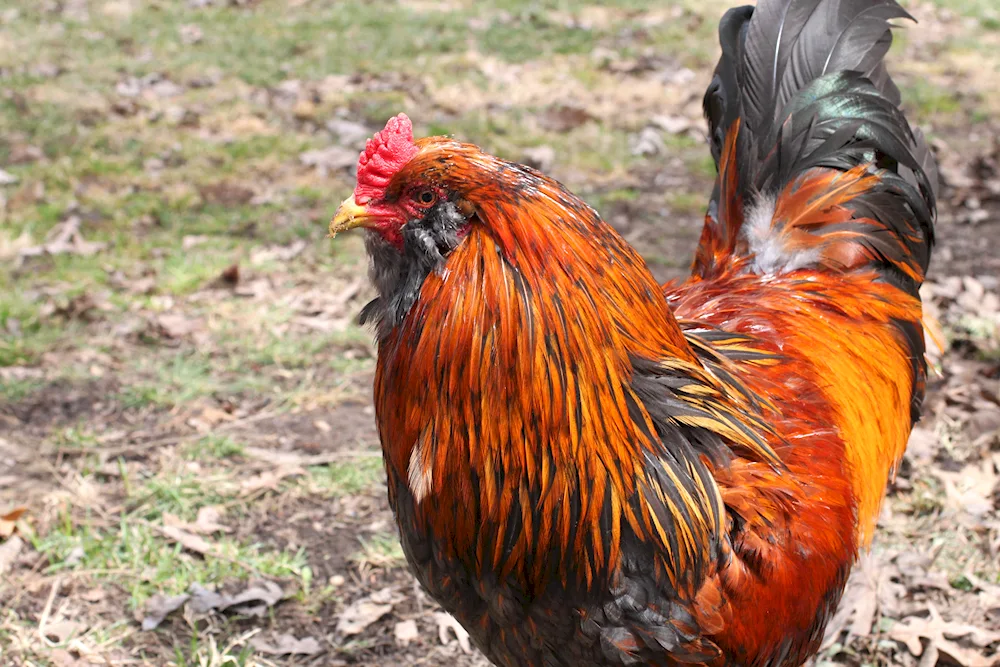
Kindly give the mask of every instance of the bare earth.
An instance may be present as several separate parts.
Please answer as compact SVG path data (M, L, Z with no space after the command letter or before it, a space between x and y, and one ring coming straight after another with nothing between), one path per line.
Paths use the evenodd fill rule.
M538 165L583 195L641 251L663 281L684 276L713 176L700 118L700 99L716 55L714 25L730 2L686 0L650 10L645 2L431 2L404 0L389 5L335 0L14 1L0 8L0 665L482 665L406 571L388 508L370 397L375 348L353 319L370 296L360 238L325 239L325 223L352 185L357 152L389 115L405 110L423 133L450 133L506 157ZM943 334L926 410L888 497L874 547L857 569L818 662L851 665L1000 665L1000 89L1000 17L991 0L937 0L906 5L921 23L907 27L890 57L910 117L931 136L943 168L939 243L925 294Z

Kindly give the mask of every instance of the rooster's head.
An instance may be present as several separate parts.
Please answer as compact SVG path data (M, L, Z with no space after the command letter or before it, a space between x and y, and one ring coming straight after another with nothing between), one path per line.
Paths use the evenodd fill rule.
M330 224L330 235L357 227L364 227L400 252L404 252L412 232L433 227L451 228L453 234L465 227L458 218L468 221L474 213L474 207L465 195L471 188L468 169L462 176L460 167L463 157L479 152L476 147L456 142L444 137L432 137L414 141L412 125L405 113L388 120L384 129L369 139L359 158L356 187L351 197L344 201Z

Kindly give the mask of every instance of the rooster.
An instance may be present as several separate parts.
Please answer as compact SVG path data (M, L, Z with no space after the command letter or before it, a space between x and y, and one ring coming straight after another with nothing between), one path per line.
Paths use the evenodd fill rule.
M581 199L539 172L442 136L414 141L410 121L400 114L369 141L359 160L356 188L331 221L331 234L362 226L377 296L361 313L377 330L379 351L374 393L390 498L407 560L424 588L465 627L484 654L498 665L799 665L815 652L859 551L870 543L884 493L920 411L926 372L919 288L928 265L933 237L936 177L930 151L897 108L901 98L882 61L891 43L890 20L909 16L894 0L763 0L725 13L719 28L722 54L703 102L718 174L690 278L679 285L658 286L642 258Z

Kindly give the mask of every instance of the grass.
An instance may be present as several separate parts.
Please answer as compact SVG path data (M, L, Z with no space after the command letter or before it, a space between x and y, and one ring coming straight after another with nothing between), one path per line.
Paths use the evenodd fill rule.
M33 547L47 557L50 573L79 570L91 572L97 579L114 581L128 592L130 608L136 609L155 592L171 595L186 591L192 583L208 584L246 577L250 574L293 582L307 592L312 578L305 550L282 551L226 536L207 536L214 550L201 556L191 553L165 536L159 528L166 513L193 522L198 509L211 505L233 504L238 498L223 489L238 490L224 475L214 479L188 474L162 474L138 485L126 500L126 509L113 522L91 513L80 514L64 510L50 532L33 536Z
M363 548L351 556L351 560L357 564L359 568L378 567L385 568L400 567L405 565L405 558L399 540L394 534L376 533L368 538L358 538Z
M930 117L956 114L962 110L962 104L956 91L948 89L920 79L916 79L901 89L902 95L907 105L915 109L915 113L925 118Z
M25 399L44 386L44 382L36 379L25 379L23 380L0 380L0 396L4 401L15 402Z
M963 17L968 17L977 21L982 28L992 31L1000 30L1000 11L992 0L933 0L936 6L948 9Z
M372 294L367 285L340 299L366 270L361 237L326 240L326 222L353 184L350 166L321 170L302 164L303 152L330 148L337 140L326 123L344 119L371 133L400 110L411 114L418 134L451 134L513 161L544 145L555 155L550 172L601 211L628 218L633 227L656 224L656 246L646 255L654 269L679 273L689 262L682 222L700 219L716 171L702 140L663 133L663 155L636 156L630 144L656 115L698 116L697 103L716 56L716 19L734 2L685 0L656 7L641 0L501 0L497 3L400 1L387 8L358 0L254 3L98 0L82 4L9 0L0 11L0 167L18 182L0 187L0 407L1 445L15 447L30 515L24 522L39 570L14 577L22 602L0 617L0 646L35 637L48 583L35 595L36 577L70 576L77 586L108 587L115 611L91 616L83 645L160 665L255 665L241 628L179 621L147 638L123 611L139 609L152 594L184 592L191 583L233 585L258 574L279 579L298 592L267 620L276 629L298 635L302 614L333 628L337 611L372 587L409 585L387 502L370 410L372 335L352 320ZM966 40L948 35L901 65L904 98L923 123L961 128L992 116L989 95L946 85L953 74L995 70L995 10L990 0L934 0L936 4L977 22ZM165 513L191 523L208 506L220 508L231 531L202 536L215 548L205 556L183 548L161 532ZM82 239L104 245L100 252L18 258L18 247L50 241L70 217L79 217ZM931 480L918 483L898 503L918 521L933 522L941 510L941 489ZM364 637L337 649L348 662L371 663L375 643ZM583 120L559 128L548 116L561 104L586 110ZM337 564L341 585L314 586L313 572ZM23 659L46 665L48 646L28 644ZM685 89L664 81L687 66L696 77ZM163 317L191 322L190 330L170 334ZM325 465L309 465L310 457L341 453L346 457ZM219 281L224 269L238 265L237 284ZM298 470L275 462L285 456L305 460ZM243 483L268 476L252 494L244 496ZM408 665L413 654L393 653L385 659ZM985 325L970 320L961 324L973 336ZM298 240L306 243L292 258L281 255ZM359 137L341 147L352 154L363 146ZM900 53L917 42L909 36L896 42ZM73 309L89 299L96 305L86 314ZM962 556L945 550L950 568Z
M171 595L182 593L193 583L208 584L246 577L249 571L266 577L302 582L309 578L305 552L287 553L266 550L255 544L242 544L226 539L216 540L214 545L219 555L196 556L185 552L181 546L163 538L159 532L143 523L134 523L124 516L119 526L112 530L97 530L84 525L70 525L52 533L34 543L35 549L47 556L52 563L49 572L78 569L91 571L98 580L113 580L128 591L130 609L139 608L152 594L161 593Z
M244 456L245 446L228 435L216 435L212 434L204 437L192 444L186 449L185 456L191 460L210 459L226 459Z
M309 467L309 474L303 483L306 489L311 493L329 497L356 494L384 479L384 472L381 458L371 457L365 457L346 463Z

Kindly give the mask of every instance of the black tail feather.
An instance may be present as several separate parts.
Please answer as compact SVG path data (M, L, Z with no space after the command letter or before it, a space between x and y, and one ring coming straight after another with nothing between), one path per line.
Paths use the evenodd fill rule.
M748 209L763 200L773 202L811 170L848 171L867 164L875 186L848 201L838 202L853 211L855 219L870 218L852 237L836 236L837 241L865 246L872 263L909 278L908 289L914 292L926 271L932 242L937 180L933 157L921 135L912 131L899 108L900 94L882 61L892 42L889 20L912 17L893 0L761 0L756 7L740 7L729 11L720 22L721 57L704 100L713 156L720 170L694 271L704 277L724 269L736 259L752 252L739 233ZM809 229L819 244L824 241L824 229ZM733 141L736 149L726 156L727 141ZM801 257L790 264L801 266Z

